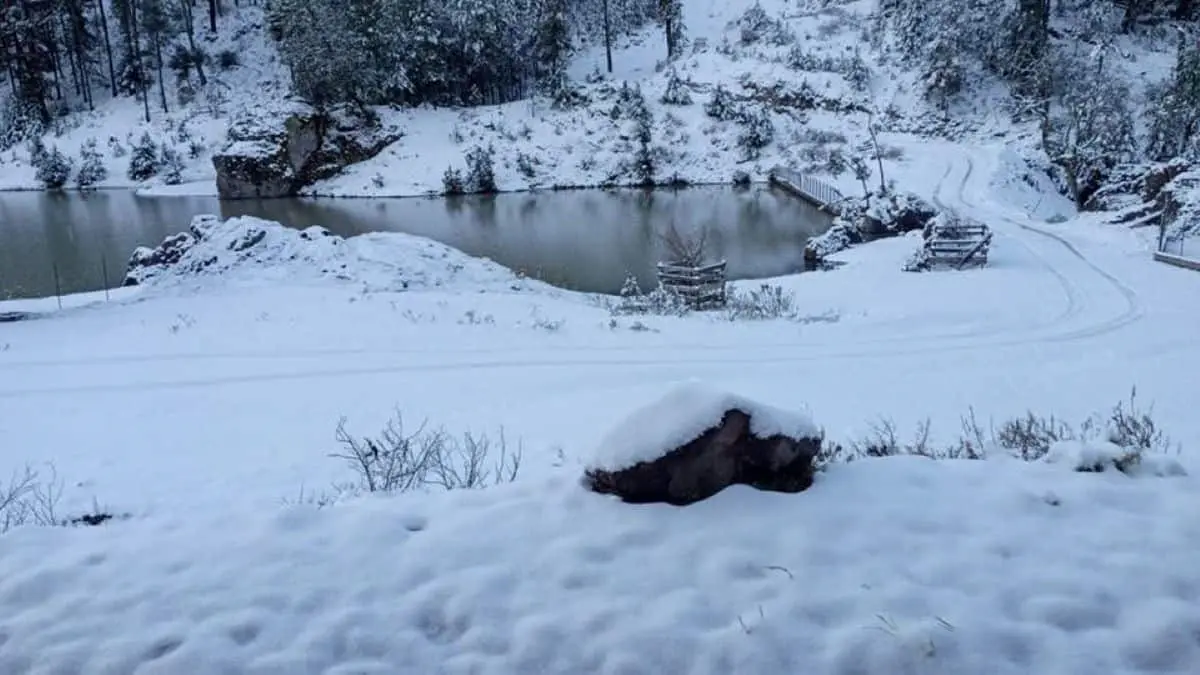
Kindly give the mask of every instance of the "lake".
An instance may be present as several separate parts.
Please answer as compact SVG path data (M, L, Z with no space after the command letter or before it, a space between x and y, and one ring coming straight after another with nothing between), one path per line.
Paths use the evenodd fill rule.
M120 286L129 256L137 246L157 246L166 236L186 230L194 215L211 213L229 217L248 214L299 228L320 225L343 237L382 230L422 235L568 289L616 294L629 274L636 275L644 288L654 287L654 263L668 257L662 236L673 225L684 234L706 229L709 255L727 260L730 279L762 278L801 271L805 241L829 228L831 217L795 197L763 185L740 189L729 186L692 187L676 190L580 190L442 198L369 199L298 199L226 201L203 197L140 197L129 191L0 193L0 298L53 296L57 286L63 294Z

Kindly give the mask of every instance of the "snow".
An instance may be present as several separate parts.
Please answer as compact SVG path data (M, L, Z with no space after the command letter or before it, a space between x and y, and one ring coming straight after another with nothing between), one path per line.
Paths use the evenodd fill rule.
M713 388L695 380L677 384L659 398L644 405L616 424L600 443L589 463L590 467L612 470L625 469L641 462L652 461L681 446L719 425L727 411L738 410L750 416L750 432L760 438L783 436L796 439L819 437L820 431L806 414L786 410Z
M63 516L99 507L130 517L95 528L21 528L0 537L0 673L222 673L774 673L1140 673L1200 670L1199 435L1190 375L1200 367L1200 317L1184 299L1196 296L1200 275L1153 262L1137 233L1078 220L1046 224L1008 198L1004 145L963 145L897 138L909 156L911 189L991 225L996 237L989 267L961 272L906 274L899 267L920 239L905 236L842 251L838 270L769 280L795 293L800 319L731 322L718 315L612 317L590 297L531 284L517 293L499 269L417 238L380 234L313 246L257 221L208 221L213 253L252 227L264 228L264 264L244 264L226 250L224 273L161 281L103 298L0 303L46 313L33 320L0 325L0 473L52 463L64 483ZM1183 449L1149 474L1078 473L1074 456L1108 457L1106 446L1057 447L1053 462L878 459L833 466L806 493L780 496L737 486L687 509L634 507L584 492L578 480L599 441L631 413L690 379L784 410L810 410L833 443L858 439L880 415L897 420L901 433L929 417L933 443L951 442L970 407L985 425L1030 411L1079 421L1126 398L1132 384ZM354 476L329 455L340 415L354 434L374 434L397 407L412 425L426 419L452 432L499 433L523 448L522 473L514 484L474 491L356 498L322 509L303 498ZM675 428L658 419L620 449L663 446L652 434ZM687 385L673 395L711 406L725 396ZM346 263L350 282L329 278L318 269L330 259ZM409 270L428 270L431 283L393 284Z
M234 217L223 221L213 215L195 216L188 232L195 242L175 265L165 268L148 267L138 273L141 283L158 291L170 288L190 290L199 286L268 284L284 280L295 283L329 280L356 284L365 292L372 290L398 291L456 284L515 290L537 287L544 295L555 292L551 287L526 279L490 261L471 258L461 252L425 238L398 233L371 233L344 239L318 226L297 230L254 217ZM150 249L141 248L134 257L150 254Z
M993 119L994 137L953 143L885 133L904 158L885 165L899 186L989 225L995 234L988 268L912 275L899 270L920 237L898 237L837 253L838 270L765 280L795 295L796 316L770 321L729 321L725 315L614 317L593 297L550 288L422 238L383 233L345 239L302 235L256 219L201 220L202 239L184 265L215 259L201 274L162 274L141 287L55 299L0 302L0 312L34 311L35 319L0 324L0 482L22 466L53 467L62 481L64 518L99 507L127 517L95 528L19 528L0 536L0 673L276 673L325 675L431 673L826 673L838 675L1200 672L1200 432L1192 374L1200 371L1200 315L1194 309L1200 275L1153 262L1144 231L1099 226L1095 217L1076 214L1026 162L1030 140ZM706 425L729 404L796 412L764 416L784 428L811 430L810 413L833 443L860 439L880 417L897 420L902 434L928 418L934 445L955 441L961 417L972 409L984 426L1027 412L1080 421L1125 399L1133 385L1181 447L1179 456L1144 455L1135 476L1075 469L1113 462L1119 450L1103 442L1060 443L1045 462L867 459L828 468L806 492L785 496L737 486L689 508L633 507L582 491L578 478L591 463L622 464L660 452L683 429ZM407 135L375 159L313 189L325 195L413 194L439 188L441 171L470 145L496 139L502 188L529 186L514 168L516 153L537 151L545 160L533 182L588 184L612 166L615 126L591 112L532 111L526 102L472 111L384 111ZM504 437L523 449L521 474L514 483L480 490L362 497L321 509L307 498L355 476L330 455L339 417L353 434L375 434L398 408L409 422ZM53 142L74 150L88 137L165 135L184 116L206 150L190 161L183 186L146 186L146 192L184 194L213 190L210 158L236 110L281 102L285 74L253 31L228 39L247 65L226 75L254 95L215 115L194 108L142 126L136 101L109 102ZM756 164L742 162L731 142L738 130L703 119L701 93L670 138L678 152L665 167L694 180L728 180L732 170L803 164L805 147L789 134L810 125L861 142L859 122L816 111L802 121L776 117L778 143ZM711 44L679 65L699 85L796 77L765 54L724 55L714 48L746 3L685 2L689 35ZM641 82L657 119L662 36L650 31L616 51L617 77ZM850 2L844 30L825 31L832 15L803 12L789 20L816 54L842 55L859 37ZM872 95L912 111L912 77L881 70ZM32 187L32 173L18 153L0 165L2 187ZM839 75L806 75L819 91L846 92ZM230 8L222 21L255 22L257 7ZM1122 42L1150 77L1164 65ZM124 185L124 160L110 157L109 188ZM589 51L573 66L578 77L602 58ZM263 239L242 252L228 248L257 230ZM844 175L836 184L847 195L862 189Z
M1061 464L1071 467L1074 471L1092 472L1114 471L1118 470L1131 475L1145 475L1162 477L1183 476L1187 473L1181 464L1173 458L1150 454L1139 456L1127 449L1108 441L1085 441L1074 440L1056 442L1045 457L1045 461L1052 464Z

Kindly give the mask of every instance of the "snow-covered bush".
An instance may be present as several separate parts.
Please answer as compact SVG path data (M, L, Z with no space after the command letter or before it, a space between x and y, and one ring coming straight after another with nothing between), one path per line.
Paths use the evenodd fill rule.
M173 148L164 143L161 148L159 155L159 167L162 174L163 182L168 185L179 185L182 181L182 173L184 166L180 153Z
M219 69L223 71L227 71L232 69L241 65L239 56L235 50L226 49L218 52L216 60Z
M41 154L35 161L36 172L35 177L46 189L61 189L69 180L73 162L61 152L55 145Z
M849 248L854 244L861 243L863 239L862 234L853 220L838 216L828 231L809 239L805 246L804 255L806 261L813 262L821 261L830 255Z
M112 156L117 158L123 157L128 153L125 147L116 136L110 136L107 142L108 147Z
M443 193L447 195L461 195L465 193L467 184L462 172L458 168L448 167L443 174Z
M775 46L783 46L791 43L795 40L795 36L780 19L769 16L761 5L757 2L733 22L739 31L739 39L742 45L751 45L761 42Z
M477 489L514 481L520 470L522 455L521 447L510 448L502 430L497 438L468 432L461 435L448 433L444 428L429 428L425 422L413 430L405 427L402 415L398 410L377 436L356 437L347 430L345 417L338 422L335 436L340 448L332 457L345 463L354 474L353 480L334 484L338 497L370 493L400 493L439 487L447 490L462 489Z
M719 121L731 121L737 118L739 111L739 106L731 93L720 84L713 91L709 101L705 103L704 109L706 114L710 117Z
M102 156L98 149L96 138L90 138L81 146L79 167L75 181L78 188L83 189L90 188L106 179L108 172Z
M610 313L615 316L635 315L686 316L691 310L684 298L678 294L660 285L649 293L643 292L635 276L630 275L623 284L618 301L609 307Z
M751 177L749 173L743 170L737 170L733 173L732 180L732 185L739 187L749 187L751 184Z
M526 179L534 179L537 174L537 166L540 163L537 158L523 152L518 152L516 160L517 169Z
M692 104L693 100L688 85L683 79L679 77L678 73L673 69L669 75L667 85L664 93L661 99L661 102L668 105L676 105L683 106Z
M465 154L465 158L467 165L467 184L472 193L492 194L498 192L494 169L494 148L490 146L485 148L481 146L475 146Z
M766 107L758 106L745 109L737 116L742 128L737 141L746 159L758 159L762 150L769 146L774 140L774 126Z
M158 146L147 131L132 148L127 175L130 180L137 181L144 181L156 175L161 167Z
M725 314L730 321L746 320L760 320L789 319L796 316L797 312L794 292L785 290L782 286L763 283L757 288L753 288L743 291L732 289L727 292Z
M23 469L14 471L7 480L0 478L0 535L19 527L28 526L49 527L96 526L117 518L113 513L96 504L87 512L71 515L60 515L59 506L65 485L59 478L53 465L47 465L45 475L27 464Z
M914 455L940 459L983 459L990 453L999 452L1025 461L1070 462L1074 471L1097 472L1111 468L1132 475L1147 467L1146 473L1161 475L1181 475L1184 470L1169 458L1180 450L1159 428L1150 409L1138 408L1135 389L1129 401L1117 404L1109 413L1096 415L1075 427L1051 415L1042 415L1032 412L984 427L973 409L960 418L961 432L953 444L939 445L934 442L928 418L920 423L912 441L901 440L894 421L884 419L873 425L868 434L844 447L831 444L824 453L823 464L872 457Z

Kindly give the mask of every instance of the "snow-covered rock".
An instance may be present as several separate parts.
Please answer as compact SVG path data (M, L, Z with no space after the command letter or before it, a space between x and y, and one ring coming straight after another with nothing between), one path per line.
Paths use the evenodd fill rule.
M348 107L320 111L295 103L287 114L277 119L264 120L256 115L238 120L229 130L229 142L213 158L218 193L223 198L269 198L295 195L304 187L337 174L347 166L369 159L402 136L397 127L380 124L378 118L360 113Z
M445 286L456 283L479 288L493 287L514 290L548 286L523 279L508 269L484 259L473 258L457 250L425 238L399 233L373 233L347 238L339 237L320 227L298 230L253 217L232 218L224 221L213 215L195 216L188 232L169 237L157 249L139 248L131 258L124 285L161 287L193 284L203 280L234 282L329 280L360 283L378 290L398 290Z
M820 432L806 415L783 410L728 393L714 390L693 381L677 386L660 399L632 413L603 440L585 476L585 484L594 491L618 496L626 501L638 503L661 502L684 505L705 499L733 484L746 484L761 489L798 493L813 483L813 461L820 447Z

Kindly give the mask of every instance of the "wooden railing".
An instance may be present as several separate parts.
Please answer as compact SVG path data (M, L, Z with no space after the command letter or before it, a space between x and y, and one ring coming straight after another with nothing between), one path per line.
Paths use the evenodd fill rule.
M925 243L929 264L933 266L942 265L951 265L959 269L971 263L981 266L986 265L993 233L985 224L967 221L956 221L949 224L934 226Z
M726 260L715 263L696 267L671 263L658 263L657 268L658 280L663 288L680 296L691 309L699 310L723 307L726 301Z
M837 206L843 199L843 195L832 185L821 180L786 167L780 166L771 170L769 174L770 181L823 209L830 212L836 213Z

